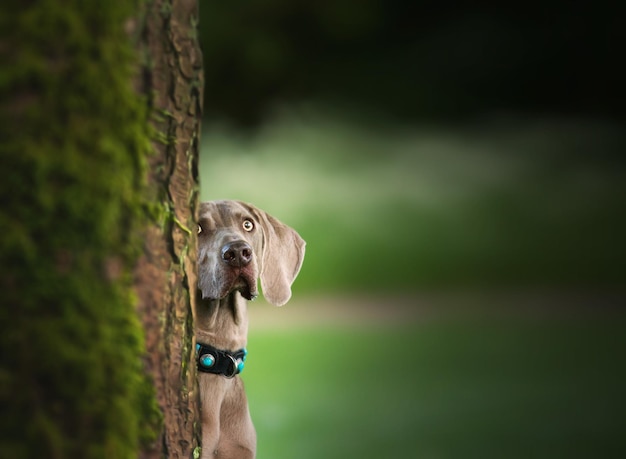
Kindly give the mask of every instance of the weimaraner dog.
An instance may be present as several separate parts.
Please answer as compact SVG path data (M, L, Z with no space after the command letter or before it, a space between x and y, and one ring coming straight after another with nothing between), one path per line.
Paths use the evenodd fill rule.
M247 301L258 296L257 280L260 278L263 295L271 303L278 306L285 304L291 297L291 285L299 272L304 258L305 242L296 231L256 207L243 202L227 200L201 203L199 213L198 244L198 281L199 297L196 307L196 353L201 404L202 430L202 458L254 458L256 450L256 433L252 423L242 380L239 376L246 358L246 346L248 326Z

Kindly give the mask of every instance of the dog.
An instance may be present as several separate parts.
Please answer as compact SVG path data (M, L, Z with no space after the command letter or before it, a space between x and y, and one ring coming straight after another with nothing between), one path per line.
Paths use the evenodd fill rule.
M202 434L202 458L224 458L233 459L254 458L256 453L256 434L251 418L242 380L239 375L244 366L248 326L247 301L255 299L259 293L256 281L260 280L263 295L269 303L280 307L291 298L291 286L302 266L305 250L305 242L296 231L254 206L240 201L222 200L201 203L199 207L198 250L198 299L196 305L196 356L201 406Z

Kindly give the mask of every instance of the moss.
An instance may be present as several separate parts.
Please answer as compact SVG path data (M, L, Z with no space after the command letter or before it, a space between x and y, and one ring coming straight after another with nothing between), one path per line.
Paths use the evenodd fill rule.
M0 192L5 200L0 212L3 237L0 243L2 307L0 311L2 354L0 384L3 412L0 423L0 447L3 457L20 458L41 457L136 458L140 442L154 439L161 423L152 385L144 373L141 359L144 351L142 330L136 315L131 270L141 249L140 230L146 221L142 199L145 158L151 147L146 104L131 87L137 60L123 25L136 14L134 3L121 0L107 2L44 0L36 3L10 1L3 4L0 43L8 61L0 78L0 129L1 135L0 170L4 171Z
M172 213L172 218L174 222L180 229L184 231L188 234L191 235L192 233L190 229L188 228ZM188 247L186 244L185 249L188 249Z

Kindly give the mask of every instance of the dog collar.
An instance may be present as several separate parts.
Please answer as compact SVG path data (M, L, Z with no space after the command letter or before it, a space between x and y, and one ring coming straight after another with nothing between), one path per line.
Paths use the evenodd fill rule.
M222 375L228 378L232 378L243 371L244 364L247 354L247 349L241 349L235 352L220 350L206 344L200 343L196 343L196 359L198 371Z

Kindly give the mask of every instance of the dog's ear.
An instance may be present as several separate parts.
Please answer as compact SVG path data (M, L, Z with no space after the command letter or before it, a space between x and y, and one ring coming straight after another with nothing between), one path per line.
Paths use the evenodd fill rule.
M303 262L305 251L305 242L296 231L263 211L259 211L260 217L263 223L263 238L264 244L262 256L262 264L260 277L263 294L267 301L276 306L283 306L291 298L291 286L298 274Z

